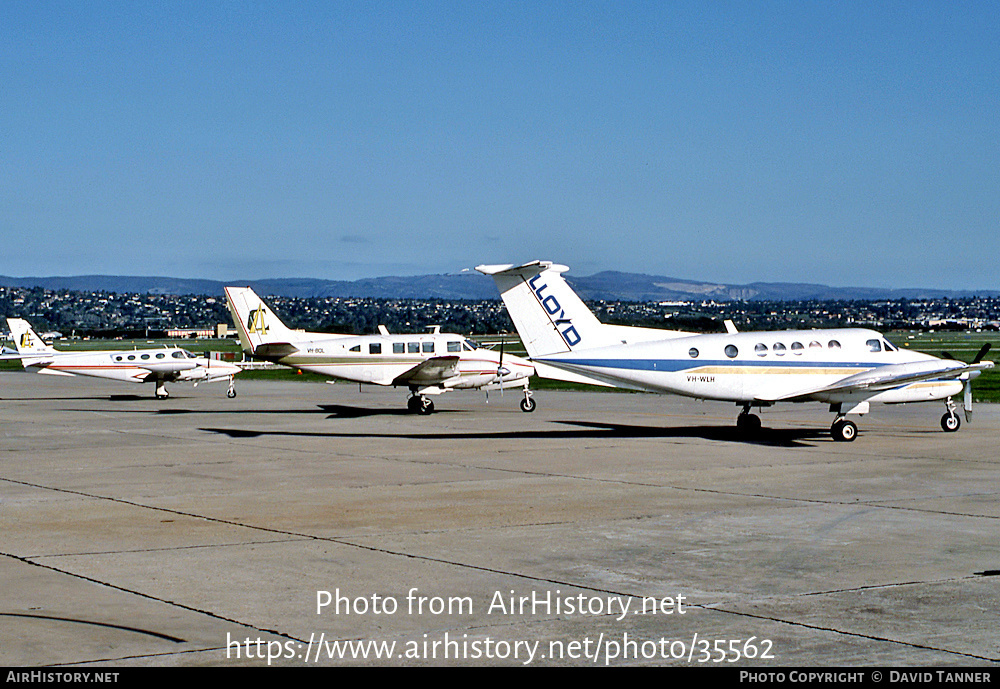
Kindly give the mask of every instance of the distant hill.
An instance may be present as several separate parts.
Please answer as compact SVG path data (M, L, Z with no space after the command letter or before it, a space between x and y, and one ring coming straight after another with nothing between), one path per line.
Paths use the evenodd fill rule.
M492 278L476 273L367 278L353 281L337 281L307 278L220 281L163 277L102 276L48 277L0 277L0 285L25 288L40 287L51 290L98 291L123 293L222 295L224 285L250 286L263 295L293 297L388 298L489 300L499 296ZM567 276L568 280L584 299L613 301L772 300L851 300L957 298L974 296L995 297L1000 295L998 290L966 291L915 288L895 289L855 287L833 287L815 284L757 282L745 285L733 285L604 270L594 275L582 277Z

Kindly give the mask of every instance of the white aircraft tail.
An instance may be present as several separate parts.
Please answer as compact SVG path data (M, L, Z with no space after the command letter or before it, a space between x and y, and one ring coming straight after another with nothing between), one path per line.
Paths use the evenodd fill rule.
M690 333L602 324L567 283L561 274L569 268L547 261L535 261L521 266L505 265L480 265L475 269L493 277L501 293L502 298L530 357L534 358L626 343L686 336Z
M23 355L36 355L43 357L58 352L52 347L45 344L42 338L38 336L27 321L17 318L8 318L7 322L18 354L22 355L22 360L27 367L29 359Z
M569 268L546 261L536 261L521 266L507 265L478 265L477 270L494 278L503 300L530 357L536 357L572 351L576 348L589 348L600 346L602 325L564 280L561 274Z
M237 328L243 350L255 354L263 345L278 344L289 344L302 337L296 336L296 332L288 328L251 288L226 287L225 291L228 305Z

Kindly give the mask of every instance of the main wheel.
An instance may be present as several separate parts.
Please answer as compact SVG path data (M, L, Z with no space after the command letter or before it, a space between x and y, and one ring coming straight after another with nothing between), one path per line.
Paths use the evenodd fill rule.
M857 426L851 421L844 419L838 419L833 424L831 428L831 434L835 441L846 442L851 442L857 437Z
M407 401L407 405L408 411L412 413L416 413L420 412L421 404L421 398L416 396L411 396Z
M761 420L757 415L748 413L741 413L737 419L737 429L744 434L751 435L758 433L761 428Z
M520 407L523 412L529 413L534 411L536 407L536 404L533 399L529 398L525 398L520 402Z
M961 422L959 416L951 412L946 412L941 419L941 427L946 432L955 432L960 428Z
M434 412L434 406L433 401L425 397L421 397L419 404L419 413L423 415L428 415Z

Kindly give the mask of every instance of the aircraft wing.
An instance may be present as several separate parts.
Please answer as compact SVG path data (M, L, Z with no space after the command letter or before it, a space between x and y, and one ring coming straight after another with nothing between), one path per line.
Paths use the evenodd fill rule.
M458 375L458 365L460 360L459 356L442 356L427 359L393 379L393 385L425 385L436 384Z
M875 393L926 380L955 380L973 372L977 373L995 366L991 360L969 364L952 360L935 360L927 362L918 362L883 366L849 376L829 385L770 398L760 397L761 401L773 402L778 401L799 401L833 393L871 392Z

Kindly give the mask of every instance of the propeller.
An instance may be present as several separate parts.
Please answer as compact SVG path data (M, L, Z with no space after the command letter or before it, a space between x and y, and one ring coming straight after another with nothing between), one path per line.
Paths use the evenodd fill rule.
M963 403L966 421L969 422L972 418L972 406L973 402L972 400L971 379L964 381L963 389Z
M501 393L501 397L503 397L504 387L504 377L509 371L503 367L503 362L505 339L502 333L501 335L499 361L497 371L497 376Z
M971 421L973 402L972 398L971 381L974 376L970 376L964 381L963 390L963 404L966 421ZM991 343L986 343L979 351L973 361L970 365L975 365L980 363L991 348Z

